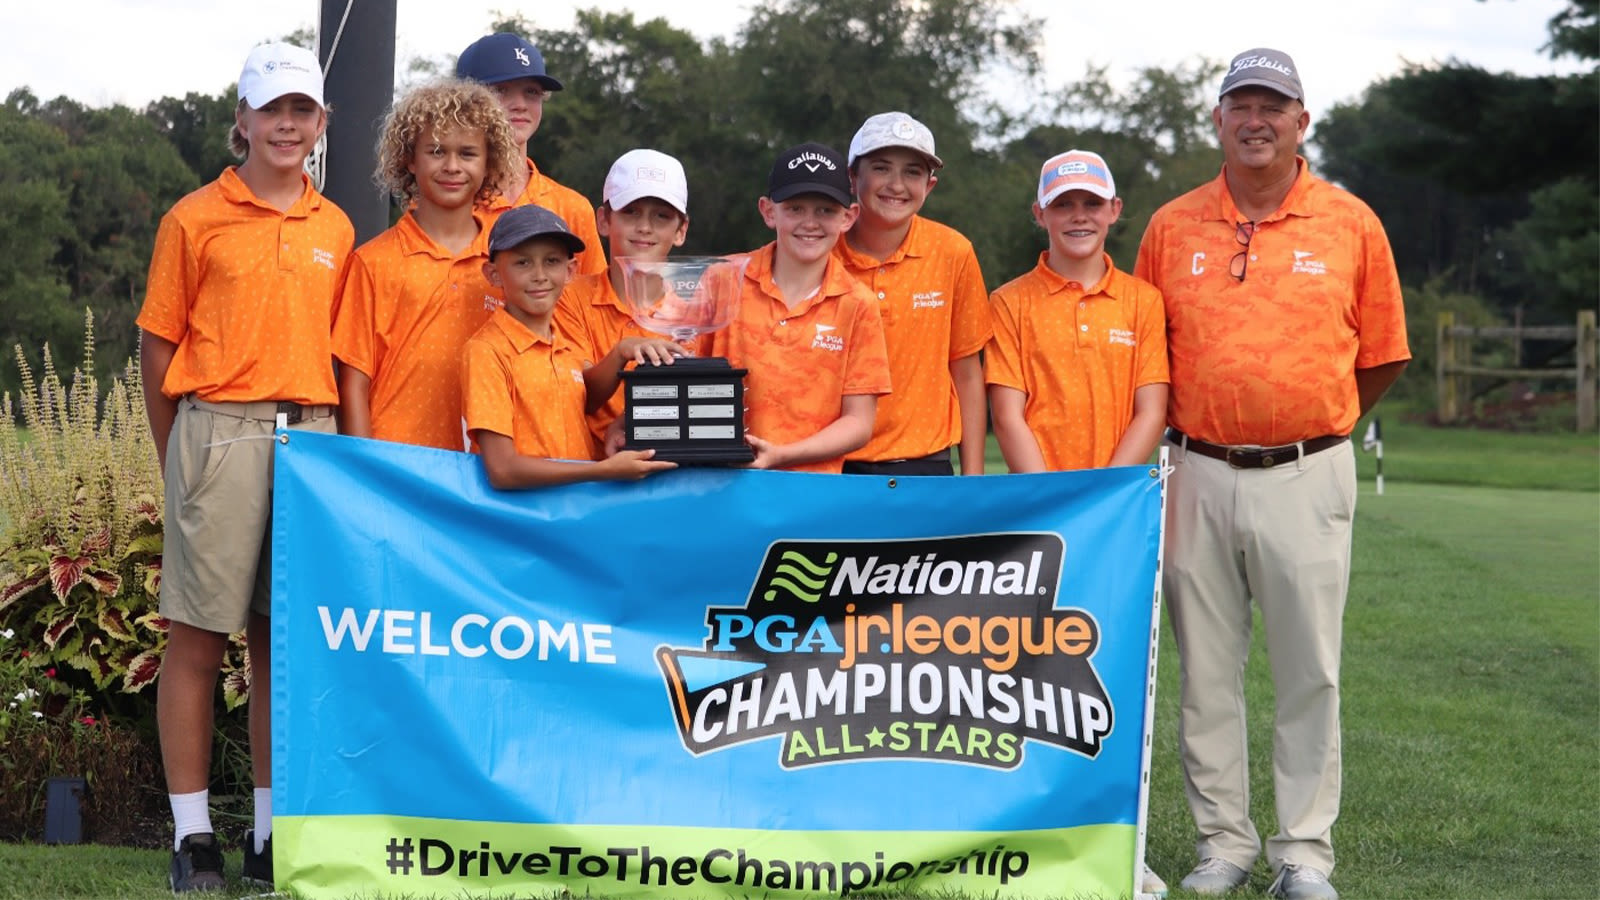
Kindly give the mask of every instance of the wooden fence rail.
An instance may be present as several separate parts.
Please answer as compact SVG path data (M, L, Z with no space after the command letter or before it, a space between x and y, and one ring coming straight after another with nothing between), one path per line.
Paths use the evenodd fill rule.
M1597 359L1596 310L1583 310L1578 313L1575 326L1457 326L1452 312L1440 312L1437 331L1436 382L1439 421L1450 424L1461 417L1464 406L1471 396L1471 377L1532 380L1549 379L1575 382L1576 392L1576 429L1582 433L1596 429ZM1523 340L1572 341L1574 365L1569 367L1498 367L1472 364L1473 341L1480 338L1514 341L1514 358L1521 363L1521 344Z

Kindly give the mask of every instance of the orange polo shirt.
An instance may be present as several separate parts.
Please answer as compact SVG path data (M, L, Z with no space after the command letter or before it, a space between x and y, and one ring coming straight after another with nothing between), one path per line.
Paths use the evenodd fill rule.
M660 337L636 324L623 299L618 296L606 272L577 277L565 287L554 312L556 325L575 347L585 367L591 366L607 355L625 337ZM619 388L599 409L586 417L597 447L603 446L605 431L612 422L624 414L625 392Z
M959 402L949 368L950 362L979 352L993 335L987 292L972 243L950 227L916 215L904 242L883 261L852 249L841 237L834 252L852 275L876 296L885 334L893 392L879 400L874 436L865 447L849 455L848 459L875 462L917 458L940 452L960 442L962 434Z
M1109 255L1103 256L1109 271L1090 288L1064 278L1049 267L1046 250L1033 270L998 288L991 298L996 331L985 355L985 382L1016 389L1025 393L1024 419L1038 444L1049 471L1107 467L1132 418L1134 395L1138 387L1169 382L1162 297L1151 285L1116 269Z
M353 227L344 212L317 192L307 178L300 198L284 213L257 197L230 166L218 179L180 199L160 221L148 274L146 296L136 323L143 329L178 346L160 389L171 398L193 393L208 402L290 401L313 406L338 403L329 335L338 291L354 241Z
M369 376L372 437L451 450L463 450L461 361L464 344L502 304L502 292L488 283L481 269L488 256L488 227L479 214L480 234L461 254L452 254L427 235L408 211L395 225L354 251L333 330L333 353L343 363Z
M1237 223L1246 221L1234 205L1223 175L1161 207L1152 217L1142 241L1135 273L1156 285L1165 298L1172 377L1168 423L1192 437L1219 444L1275 446L1324 435L1350 433L1360 415L1354 370L1409 359L1401 288L1392 253L1380 221L1363 201L1311 174L1302 157L1298 177L1277 212L1258 222L1247 249L1236 240ZM1230 274L1230 260L1242 250L1249 254L1243 282Z
M487 223L491 226L500 213L515 206L537 205L553 211L563 219L570 231L584 242L585 250L577 255L579 274L591 274L603 271L606 267L606 257L598 235L593 204L580 193L542 174L530 158L526 160L530 177L522 193L513 200L497 194L487 205L488 216Z
M583 413L585 393L580 356L554 325L551 340L542 339L502 308L495 313L467 342L462 362L463 405L468 432L486 430L511 437L519 454L538 458L590 460L591 444Z
M817 293L789 308L771 277L775 242L752 252L745 272L739 311L732 324L701 339L701 355L726 357L734 367L745 368L746 432L781 445L811 436L841 417L843 396L889 393L891 381L877 300L848 273L838 258L830 257ZM795 471L841 473L843 457L795 467Z

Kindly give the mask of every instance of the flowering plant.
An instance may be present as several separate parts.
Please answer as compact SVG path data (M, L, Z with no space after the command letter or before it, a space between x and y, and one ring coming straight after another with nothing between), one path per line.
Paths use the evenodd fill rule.
M83 776L91 789L83 805L87 820L106 834L131 827L150 801L156 773L155 755L134 733L92 713L88 694L65 684L56 666L33 664L41 657L27 648L14 628L0 629L0 746L6 749L0 756L0 840L37 839L50 777Z
M13 629L37 650L34 666L64 666L84 675L97 691L143 692L155 681L166 642L167 622L157 611L161 577L162 527L162 479L144 411L139 370L131 361L103 395L93 373L93 315L86 318L84 364L65 381L58 375L48 346L43 353L43 375L36 380L19 347L16 352L23 388L15 408L9 392L0 399L0 627ZM248 694L248 670L241 641L234 641L224 661L223 690L227 709L239 706Z

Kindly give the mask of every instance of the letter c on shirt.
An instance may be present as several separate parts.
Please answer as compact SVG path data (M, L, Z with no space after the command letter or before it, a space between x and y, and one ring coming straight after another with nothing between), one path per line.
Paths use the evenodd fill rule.
M1204 268L1200 262L1205 259L1205 252L1194 252L1191 265L1191 273L1198 276L1204 272Z

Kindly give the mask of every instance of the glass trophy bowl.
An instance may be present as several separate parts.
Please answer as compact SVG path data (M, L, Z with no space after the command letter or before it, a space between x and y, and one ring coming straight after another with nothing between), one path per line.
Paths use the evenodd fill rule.
M642 364L621 372L624 396L624 450L655 450L655 457L685 465L737 465L751 462L754 453L744 439L743 369L732 367L724 357L679 357L670 365ZM612 262L621 270L621 298L640 328L670 338L692 350L699 336L727 327L738 314L748 256L682 256L657 261L616 256Z

